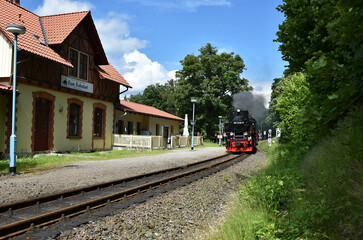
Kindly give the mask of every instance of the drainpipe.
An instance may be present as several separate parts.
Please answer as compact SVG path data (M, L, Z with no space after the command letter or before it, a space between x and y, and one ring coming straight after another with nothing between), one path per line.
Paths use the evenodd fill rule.
M123 91L118 94L120 95L128 91L129 87L126 87L126 90Z

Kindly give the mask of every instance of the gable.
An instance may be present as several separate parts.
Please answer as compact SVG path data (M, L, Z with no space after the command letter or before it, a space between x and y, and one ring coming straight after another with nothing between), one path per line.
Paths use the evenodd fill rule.
M72 46L76 49L85 53L89 54L93 54L95 58L95 64L100 65L104 65L108 64L108 61L100 40L95 26L91 14L89 10L85 12L80 12L63 14L53 15L41 17L47 34L48 41L50 45L58 45L66 43L68 45ZM77 38L81 41L75 44L74 42Z
M14 35L6 31L6 26L9 24L17 24L22 25L26 27L26 33L18 36L18 49L24 50L35 55L60 63L67 66L72 66L68 61L64 59L56 52L50 47L43 44L45 41L42 30L39 16L21 7L20 6L4 0L0 0L0 34L3 34L8 41L13 45L14 41Z

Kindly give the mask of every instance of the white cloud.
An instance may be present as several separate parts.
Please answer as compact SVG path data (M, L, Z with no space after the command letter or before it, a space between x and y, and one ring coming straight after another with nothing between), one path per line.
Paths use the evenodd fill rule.
M94 8L94 5L86 1L82 1L62 0L44 0L43 4L37 8L34 12L40 16L56 14L66 13L90 10Z
M136 49L141 49L146 47L148 41L139 39L134 37L130 37L130 32L128 24L125 20L128 20L128 16L113 13L109 13L106 18L100 19L96 19L95 24L100 37L104 48L107 53L113 56L116 55L121 55L125 53L130 52Z
M168 72L160 63L150 60L146 55L136 50L129 53L125 53L123 57L124 64L120 67L121 69L121 73L125 78L132 86L134 91L143 91L146 86L149 85L158 83L163 84L170 79L175 77L175 71Z
M128 22L129 18L127 14L117 14L113 12L109 12L104 18L98 19L94 19L95 25L108 59L111 64L123 75L133 88L132 92L142 92L147 85L158 83L164 84L168 80L175 78L175 71L168 72L161 64L148 58L144 53L140 53L139 49L145 48L148 44L148 40L142 40L131 36L130 30ZM96 7L86 1L58 0L44 0L43 4L38 7L35 11L37 14L42 15L65 13L88 10Z
M168 72L161 64L148 58L146 54L140 52L139 49L146 48L148 41L139 39L131 36L129 26L127 22L130 18L126 15L122 15L113 13L109 13L105 18L95 20L95 24L104 48L111 63L124 77L130 84L133 92L142 92L146 86L157 83L163 84L168 80L175 78L175 71Z

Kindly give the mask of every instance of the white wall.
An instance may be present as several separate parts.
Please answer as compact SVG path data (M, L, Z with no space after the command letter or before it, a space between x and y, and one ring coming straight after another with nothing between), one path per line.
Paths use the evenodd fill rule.
M10 77L12 70L12 58L13 46L6 40L4 36L0 33L0 77Z

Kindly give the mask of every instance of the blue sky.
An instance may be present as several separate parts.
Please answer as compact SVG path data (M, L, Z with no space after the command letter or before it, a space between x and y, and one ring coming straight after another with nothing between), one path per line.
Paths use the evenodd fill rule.
M278 43L273 42L279 24L284 20L284 16L276 10L277 5L281 4L283 0L114 0L110 1L100 0L20 0L22 6L40 15L44 15L78 11L90 10L105 50L109 60L134 88L127 93L142 92L147 85L157 83L163 83L172 78L176 70L181 69L180 61L188 54L199 54L198 49L210 43L221 51L232 52L241 56L244 60L247 68L242 75L249 80L256 93L264 94L269 100L270 88L273 79L282 76L286 63L281 60L281 55L278 49Z

